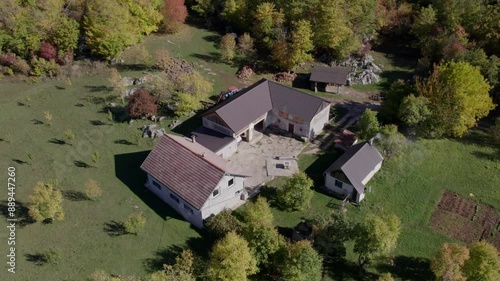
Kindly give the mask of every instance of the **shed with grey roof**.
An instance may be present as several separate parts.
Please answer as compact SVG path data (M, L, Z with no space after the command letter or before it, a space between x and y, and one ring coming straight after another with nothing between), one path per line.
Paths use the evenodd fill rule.
M335 87L338 94L339 86L343 86L348 85L348 77L351 70L347 68L339 67L331 67L319 65L314 65L312 69L310 78L311 84L312 89L316 91L335 92Z
M368 182L382 166L383 158L378 149L369 142L363 142L352 146L342 155L324 172L325 182L325 188L342 197L343 199L348 198L357 203L359 203L364 197L366 186Z

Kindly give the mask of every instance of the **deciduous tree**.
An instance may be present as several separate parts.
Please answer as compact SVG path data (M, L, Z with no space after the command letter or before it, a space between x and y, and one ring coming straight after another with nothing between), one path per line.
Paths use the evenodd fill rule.
M452 243L443 243L434 254L431 263L431 270L435 275L438 280L446 281L450 280L459 281L464 281L468 279L462 274L462 268L466 260L469 259L469 251L467 247Z
M280 11L276 10L275 3L265 2L258 5L254 14L255 19L254 26L254 34L256 34L261 42L267 47L271 48L276 37L273 35L273 31L281 27L284 22L284 14Z
M60 190L54 187L54 183L50 182L38 182L36 186L34 187L30 196L31 202L28 207L29 211L29 216L34 220L38 222L43 221L48 219L55 220L64 220L64 214L62 204L63 199L62 194Z
M279 257L280 263L276 265L280 274L281 280L294 281L301 281L306 280L317 281L321 280L322 259L318 253L313 249L310 242L306 240L303 240L298 242L289 244L283 247Z
M180 255L176 257L174 265L170 265L164 264L164 270L158 271L152 274L149 281L195 281L193 265L194 261L193 253L189 250L183 250Z
M255 260L250 251L247 241L234 232L230 232L222 239L215 243L209 255L209 260L206 274L209 280L219 281L243 281L247 280L247 276L254 274L258 271Z
M380 126L378 121L377 118L377 114L376 112L369 109L366 109L361 116L358 122L359 130L359 134L361 138L366 140L371 138L375 136L380 130Z
M128 109L129 113L132 118L140 118L145 117L152 116L157 114L158 107L154 98L145 88L141 88L134 92L134 94L129 98L128 105Z
M364 220L355 227L354 252L358 254L358 262L360 266L363 266L376 256L382 256L390 254L396 247L401 229L401 221L397 216L393 215L378 216L371 214L366 216Z
M467 278L468 281L489 281L500 280L500 262L499 253L497 249L491 244L485 241L481 241L472 244L469 249L470 258L465 261L463 269L464 274Z
M178 32L180 28L185 21L187 17L188 13L187 8L185 5L185 0L166 0L163 7L162 6L163 21L162 23L163 31L167 33L174 33Z
M290 51L289 58L290 62L288 66L287 65L287 70L291 70L300 63L307 61L312 60L312 57L310 53L314 47L312 40L313 34L312 30L311 25L308 21L304 20L300 20L294 24L291 33Z
M232 61L235 55L236 45L236 40L231 34L227 34L223 36L222 36L220 44L222 58L227 61Z
M301 172L301 173L296 174L290 178L278 189L277 196L278 204L280 204L280 207L289 211L300 211L305 209L310 206L311 200L314 195L314 191L310 188L313 186L313 181L305 173Z
M146 223L146 217L140 212L130 214L124 224L124 229L126 233L134 234L136 235L143 230Z
M413 127L423 123L430 117L431 113L428 106L429 102L427 98L422 96L420 97L415 97L413 94L404 98L400 106L399 112L399 116L402 121L408 125Z
M431 111L431 116L428 120L426 129L431 136L443 136L462 137L467 131L467 130L476 124L477 120L487 115L494 107L491 97L488 94L490 87L478 69L465 62L452 62L454 61L434 67L434 71L428 80L417 85L418 94L429 99L429 107Z
M89 200L96 200L102 196L102 191L101 189L95 180L91 179L87 181L87 182L85 185L85 194Z
M225 209L218 214L207 219L205 224L205 228L213 240L217 240L224 237L228 233L233 231L240 234L242 228L242 224L236 217L232 215L232 211Z

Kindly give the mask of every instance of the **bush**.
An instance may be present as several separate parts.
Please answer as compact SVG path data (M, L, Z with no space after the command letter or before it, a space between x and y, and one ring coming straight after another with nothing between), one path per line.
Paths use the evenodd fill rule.
M125 233L134 234L136 235L143 230L146 222L146 217L141 213L134 213L129 216L124 224Z
M311 188L313 185L313 181L305 173L301 172L288 179L283 186L279 188L277 194L277 198L278 202L283 209L290 211L303 210L310 206L311 200L315 192Z
M236 42L236 41L234 37L230 34L225 34L221 39L220 46L223 60L231 61L235 56Z
M158 109L158 105L156 103L156 99L150 94L148 90L144 88L140 88L130 97L128 103L128 107L129 113L132 118L139 118L152 116L157 114Z
M57 51L55 47L51 44L46 42L43 42L40 47L40 57L48 61L52 60L57 58Z
M29 74L33 76L38 77L44 76L53 77L57 76L61 73L61 69L59 65L53 60L48 61L42 58L33 57L31 61L32 68Z
M197 110L201 108L201 105L199 101L194 95L187 93L182 93L182 92L177 94L177 102L178 104L175 113L177 116L181 116L188 115L192 112Z
M59 251L55 249L49 249L48 251L43 254L43 256L47 263L52 264L58 264L58 263L61 259L61 257Z
M64 220L64 213L62 207L62 200L63 200L61 191L55 188L53 183L38 182L36 186L34 187L31 195L30 196L31 202L28 208L29 209L28 213L30 217L34 220L38 222L43 221L48 219L55 220Z
M215 216L208 218L205 224L205 228L213 240L217 240L222 238L231 231L235 231L236 233L240 233L242 226L241 222L232 215L232 211L225 209Z
M102 191L99 186L95 180L90 179L86 184L85 193L85 194L89 200L95 200L101 197L102 195Z

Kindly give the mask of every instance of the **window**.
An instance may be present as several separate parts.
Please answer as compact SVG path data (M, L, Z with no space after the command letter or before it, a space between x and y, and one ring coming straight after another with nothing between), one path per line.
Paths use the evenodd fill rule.
M219 195L219 189L218 188L214 190L212 194L213 197L215 197Z
M179 202L179 198L172 194L170 194L170 198L177 202L178 204Z
M230 187L234 185L234 178L232 178L228 180L228 187Z
M152 180L153 186L157 187L160 191L161 189L161 185L157 182L153 180L153 182Z
M342 188L342 182L338 180L335 180L335 186L341 188Z
M188 206L189 205L184 204L184 210L185 210L191 214L193 214L193 209Z

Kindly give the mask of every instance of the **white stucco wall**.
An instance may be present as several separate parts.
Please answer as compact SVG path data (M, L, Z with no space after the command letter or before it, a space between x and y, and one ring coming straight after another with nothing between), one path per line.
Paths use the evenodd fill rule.
M209 120L205 118L202 118L202 123L204 127L208 128L221 133L229 136L234 137L234 136L233 132L229 129L216 123Z
M324 127L328 122L329 121L330 105L329 105L321 111L312 119L310 127L311 127L309 138L311 139L320 134Z
M269 114L267 119L266 122L268 124L272 124L278 127L283 130L288 132L289 127L289 123L294 125L294 135L301 136L309 138L309 132L310 124L306 122L300 124L291 120L284 118L279 116L277 112L272 111L272 114Z
M238 206L243 202L240 198L244 190L244 177L236 177L229 175L227 175L222 178L217 187L219 189L219 193L216 197L210 196L203 206L201 210L202 219L206 219L212 215L216 215L220 212L225 209L233 209ZM229 179L234 179L234 183L232 186L228 186Z
M215 153L225 159L227 159L231 156L236 152L238 147L238 143L237 139L234 139L233 141Z
M368 182L375 174L377 172L381 169L382 163L383 162L380 162L362 181L363 185L366 185Z
M342 184L342 188L335 186L335 182L337 179L332 176L328 173L324 175L325 177L325 187L337 193L346 195L351 194L352 194L354 188L353 186L349 184L339 180Z
M194 225L199 228L203 228L203 220L201 212L192 206L174 193L168 188L163 185L148 174L147 183L146 181L145 187L147 188L161 199L188 221ZM180 200L178 202L171 198L170 194L172 194ZM161 186L161 189L154 185L153 180ZM192 215L188 210L185 209L185 205L193 211Z

